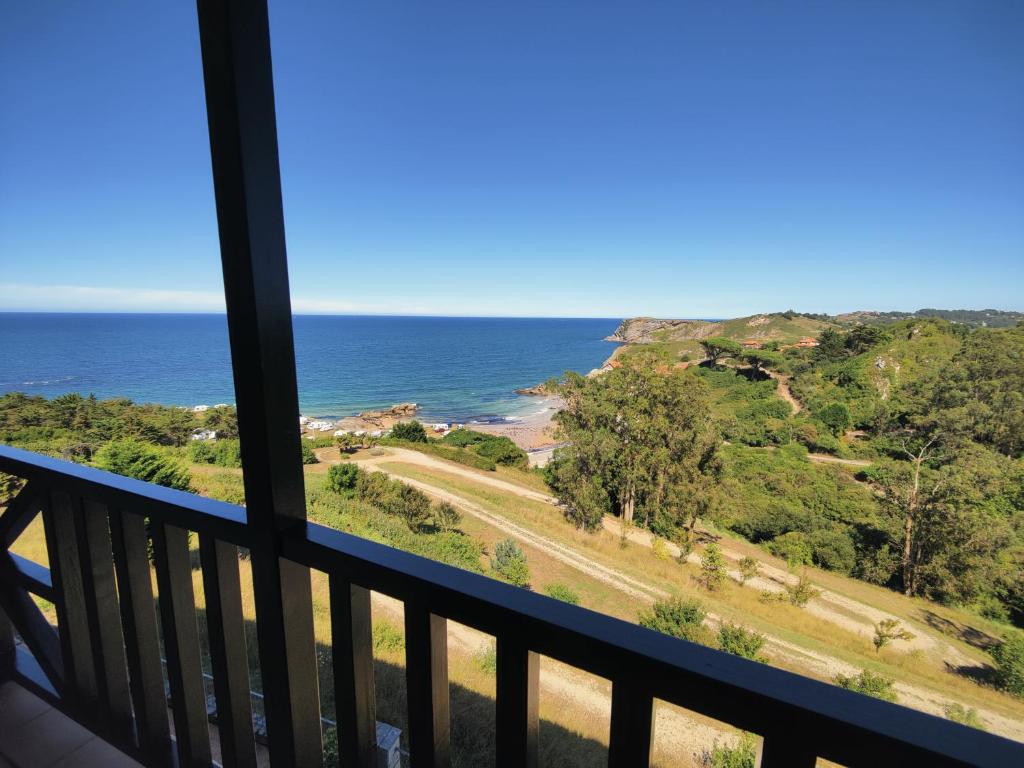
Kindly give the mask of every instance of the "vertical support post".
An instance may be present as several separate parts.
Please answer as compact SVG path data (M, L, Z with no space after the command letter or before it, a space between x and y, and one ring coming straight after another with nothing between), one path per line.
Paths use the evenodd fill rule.
M539 699L539 656L524 645L521 638L498 636L497 641L497 664L496 749L497 763L500 768L536 768L538 763Z
M0 607L0 683L12 677L16 666L15 646L13 625Z
M413 764L422 768L447 768L450 764L450 711L447 650L447 620L436 615L413 599L405 603L407 701L411 759Z
M280 558L280 533L305 521L305 503L298 424L298 403L277 142L267 3L263 0L197 0L212 163L247 508L261 666L271 761L277 765L320 766L322 761L318 689L309 569Z
M651 696L630 680L622 679L613 681L609 754L609 768L629 768L649 766L653 742L654 710L654 702Z
M377 765L376 711L370 591L332 575L330 581L333 664L340 767L371 768Z

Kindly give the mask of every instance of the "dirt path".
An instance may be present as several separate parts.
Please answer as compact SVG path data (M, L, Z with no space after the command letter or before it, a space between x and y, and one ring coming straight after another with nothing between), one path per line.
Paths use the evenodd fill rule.
M393 453L361 460L360 466L371 466L423 491L434 498L446 501L524 543L645 604L671 596L668 592L594 560L554 540L532 531L456 494L426 482L402 476L379 465L404 460L407 453L420 459L409 463L419 466L432 466L445 472L458 474L520 496L550 503L555 500L544 494L495 478L487 478L454 464L411 451L389 448ZM822 595L808 603L807 609L825 620L859 633L890 614L829 591L823 591ZM856 675L860 669L826 654L810 650L768 634L765 649L771 654L822 678L833 679L837 674ZM927 689L900 682L897 687L903 701L923 711L942 715L945 707L953 701ZM977 665L975 661L948 643L943 642L914 624L916 638L912 641L898 641L903 647L929 649L958 664ZM1011 738L1024 740L1024 723L1007 718L988 710L978 709L979 713L992 729ZM781 591L795 576L762 562L762 575L747 584L760 589ZM644 531L633 529L626 533L629 540L653 546L653 538ZM617 520L606 518L603 527L616 535L622 534ZM728 547L728 542L723 540L723 553L732 560L738 560L742 555ZM709 613L709 624L717 626L720 618ZM679 549L670 543L669 547L678 557ZM856 614L858 618L851 618L845 611Z
M766 374L777 382L777 392L780 397L792 406L794 414L799 413L803 408L802 404L793 396L789 383L792 376L776 373L765 369Z

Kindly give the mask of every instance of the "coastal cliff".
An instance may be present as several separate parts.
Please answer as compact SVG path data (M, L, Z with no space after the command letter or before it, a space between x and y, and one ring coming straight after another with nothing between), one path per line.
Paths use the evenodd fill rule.
M719 325L718 323L700 320L640 318L628 318L622 321L614 333L604 339L607 341L628 344L647 344L676 339L690 338L695 339L706 338L714 334Z

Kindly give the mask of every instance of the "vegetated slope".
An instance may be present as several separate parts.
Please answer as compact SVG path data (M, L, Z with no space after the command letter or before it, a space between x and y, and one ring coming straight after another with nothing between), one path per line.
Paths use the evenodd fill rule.
M771 313L726 320L674 320L647 318L632 318L624 320L608 340L631 344L654 344L703 339L712 336L719 336L742 342L747 339L755 339L762 342L777 341L783 344L791 343L808 336L815 336L825 328L835 325L820 319L790 311L782 313Z
M952 310L929 308L925 308L912 312L898 312L858 311L837 315L835 319L840 323L848 325L859 324L887 323L916 318L935 318L970 327L1009 328L1024 320L1024 313L1020 312L991 309L974 310L956 309Z

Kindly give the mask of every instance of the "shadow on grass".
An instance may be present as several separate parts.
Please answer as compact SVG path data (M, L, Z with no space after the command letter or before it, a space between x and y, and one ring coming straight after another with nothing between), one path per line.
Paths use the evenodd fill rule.
M934 629L945 635L954 637L980 650L989 651L1001 642L998 638L992 636L974 627L958 623L939 615L928 609L921 609L921 619Z
M451 744L452 766L456 768L474 768L495 763L495 733L496 719L494 698L450 681ZM547 720L540 720L539 758L541 764L569 768L607 764L607 748L605 744ZM406 751L409 745L406 678L404 665L376 657L374 661L377 719L401 729L401 748ZM335 720L332 658L332 648L319 642L316 649L322 718ZM247 620L245 624L251 688L259 689L259 670L255 621ZM197 613L204 672L211 673L205 610L197 608ZM407 757L402 766L409 765Z

